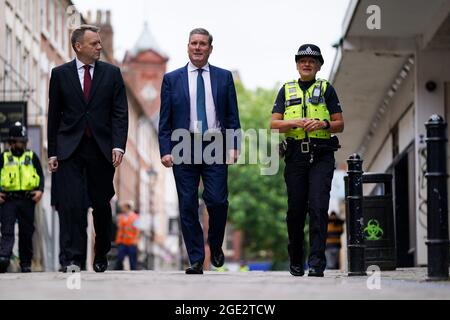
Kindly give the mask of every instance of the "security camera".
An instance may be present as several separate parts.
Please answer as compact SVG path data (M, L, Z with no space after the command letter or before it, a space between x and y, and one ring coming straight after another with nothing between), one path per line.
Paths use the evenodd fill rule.
M436 91L434 90L438 87L437 86L436 82L432 81L427 81L425 85L425 86L427 90L427 91L431 92Z

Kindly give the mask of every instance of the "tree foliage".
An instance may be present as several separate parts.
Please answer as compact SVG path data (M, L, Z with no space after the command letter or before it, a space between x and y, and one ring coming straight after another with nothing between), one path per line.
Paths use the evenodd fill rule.
M243 248L246 259L272 260L274 263L287 261L287 231L285 219L287 206L287 200L286 189L283 177L284 161L280 159L278 172L274 175L261 175L262 164L248 164L234 165L229 168L229 181L230 219L235 228L242 230L244 234ZM270 134L269 127L272 107L277 93L277 89L269 90L259 88L253 91L245 89L238 81L236 88L238 97L241 126L244 131L250 129L265 129ZM252 150L244 149L242 156L247 156ZM279 151L276 149L276 157Z

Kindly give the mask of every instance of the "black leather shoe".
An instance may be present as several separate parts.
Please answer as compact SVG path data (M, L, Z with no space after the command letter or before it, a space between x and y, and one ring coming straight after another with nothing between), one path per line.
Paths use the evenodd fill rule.
M186 269L185 273L188 274L203 274L203 264L200 262L194 262L190 267Z
M0 273L5 273L7 270L9 266L10 262L10 258L6 257L0 257Z
M296 276L303 276L304 274L304 268L302 266L296 265L290 265L290 269L289 270L291 274L291 275Z
M108 265L108 261L106 256L96 257L94 260L93 268L95 272L105 272L107 269Z
M24 273L30 273L32 272L31 267L30 265L21 265L21 272Z
M221 247L217 248L210 247L211 255L211 261L212 265L218 268L223 266L225 259L223 251Z
M310 268L308 274L309 277L323 277L324 275L323 270L320 270L316 268Z

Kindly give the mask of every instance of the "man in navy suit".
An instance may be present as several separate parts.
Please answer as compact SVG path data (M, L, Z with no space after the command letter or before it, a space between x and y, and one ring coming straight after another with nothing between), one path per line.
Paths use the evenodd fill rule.
M48 127L48 148L49 168L51 172L57 172L56 176L58 213L59 213L62 250L65 256L62 260L66 261L71 270L82 266L86 248L86 203L92 205L95 233L95 256L93 266L94 271L103 272L108 268L107 255L111 245L112 215L110 201L114 193L113 179L115 168L121 164L126 145L128 128L128 108L125 87L119 67L99 61L102 48L98 27L83 25L73 31L71 41L77 57L72 61L52 69L49 92Z
M201 177L204 189L202 196L207 208L209 217L208 242L211 253L211 263L218 268L224 264L224 255L221 247L223 242L228 209L227 164L236 162L238 155L238 134L240 126L235 87L231 72L211 65L207 62L212 51L212 36L206 29L198 28L190 31L188 47L189 64L165 75L162 83L159 131L159 138L161 161L165 167L173 167L179 201L181 226L191 266L186 270L186 274L202 274L205 255L203 233L199 218L198 188ZM209 142L204 138L213 133L215 138L224 141L230 134L234 135L232 144L217 151L215 162L207 161L202 156L200 161L190 161L201 156L210 143L216 142L214 138ZM184 160L180 162L173 149L180 141L171 136L176 131L184 130L191 138L200 142L200 149L192 147L188 150L182 150Z

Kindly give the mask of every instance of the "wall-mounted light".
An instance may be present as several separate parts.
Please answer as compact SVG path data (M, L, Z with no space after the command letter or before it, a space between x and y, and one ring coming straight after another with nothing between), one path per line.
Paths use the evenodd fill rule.
M425 85L426 90L430 92L432 92L436 90L437 86L436 82L432 81L427 81Z

